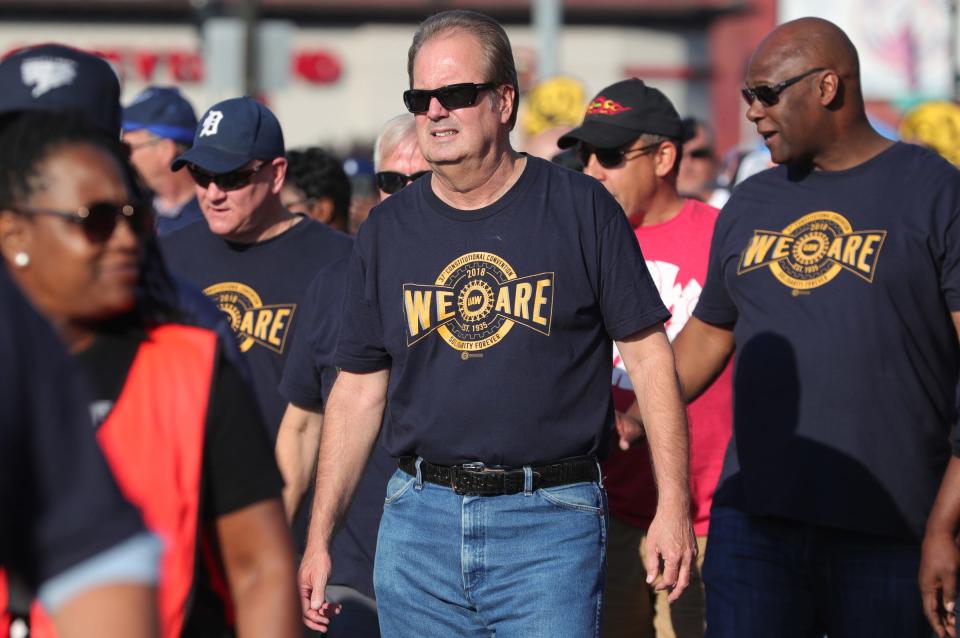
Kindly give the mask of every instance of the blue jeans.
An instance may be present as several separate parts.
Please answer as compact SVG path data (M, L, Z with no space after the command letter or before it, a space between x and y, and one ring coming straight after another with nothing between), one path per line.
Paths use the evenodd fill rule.
M923 614L917 581L920 553L920 545L866 534L834 530L784 520L750 516L730 507L713 507L703 573L706 591L707 638L775 637L780 638L872 638L926 638L932 635Z
M597 483L580 483L511 495L479 497L459 496L449 488L419 481L399 469L388 483L383 517L379 532L374 577L381 631L383 638L491 638L554 638L558 636L599 637L606 540L606 495Z

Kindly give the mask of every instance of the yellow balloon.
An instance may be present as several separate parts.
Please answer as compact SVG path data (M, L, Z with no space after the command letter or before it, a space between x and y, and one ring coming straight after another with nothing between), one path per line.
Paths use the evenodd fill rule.
M904 117L900 126L900 136L905 141L923 144L935 150L954 165L960 166L960 106L954 103L945 101L937 101L922 104L910 110Z
M559 75L539 83L527 94L525 108L521 122L522 130L529 137L557 126L566 125L573 126L579 124L582 118L586 98L583 86L575 79Z

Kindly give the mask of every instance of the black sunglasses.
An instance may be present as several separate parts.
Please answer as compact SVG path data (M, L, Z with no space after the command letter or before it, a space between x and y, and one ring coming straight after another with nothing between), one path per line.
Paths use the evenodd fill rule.
M409 183L418 179L431 171L421 171L408 175L402 173L391 171L382 171L376 173L376 181L379 189L389 194L393 194L399 191Z
M795 84L810 75L814 73L825 71L827 69L818 67L809 70L801 74L773 85L761 85L750 88L750 87L741 88L741 93L748 106L753 104L754 100L759 100L764 107L770 107L776 105L779 101L779 95L787 88Z
M15 209L17 213L35 215L46 215L59 217L79 226L89 241L96 243L103 243L110 239L115 230L118 220L122 219L128 223L131 229L140 238L151 230L151 217L141 209L128 204L118 204L103 202L97 202L71 212L40 208L20 207Z
M685 153L686 156L692 159L712 159L714 156L714 149L710 147L704 147L691 150Z
M604 168L609 169L615 168L619 166L627 160L642 156L660 147L663 142L657 142L637 149L627 150L620 148L596 148L584 143L577 144L577 157L585 168L589 164L590 156L595 155L599 164Z
M472 106L476 103L480 91L492 89L496 87L498 83L488 82L486 83L461 83L444 86L433 90L411 89L404 91L403 98L406 108L412 113L423 113L429 110L431 99L436 98L444 109L451 110Z
M237 190L246 186L250 183L253 176L269 164L263 163L255 167L248 169L243 169L221 174L212 174L207 172L193 164L188 164L187 168L196 184L202 188L208 188L211 183L216 184L220 190L225 191Z

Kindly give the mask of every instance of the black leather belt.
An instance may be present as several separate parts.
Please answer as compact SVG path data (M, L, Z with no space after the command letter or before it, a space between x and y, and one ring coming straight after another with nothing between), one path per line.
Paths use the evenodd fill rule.
M423 460L420 468L422 481L449 487L457 494L468 496L490 496L516 494L524 491L525 476L523 468L509 467L487 467L482 462L451 466L436 465ZM592 455L561 460L557 462L531 466L532 474L532 490L559 486L573 483L597 481L599 477L596 459ZM416 476L416 456L405 456L399 458L399 468L411 476Z

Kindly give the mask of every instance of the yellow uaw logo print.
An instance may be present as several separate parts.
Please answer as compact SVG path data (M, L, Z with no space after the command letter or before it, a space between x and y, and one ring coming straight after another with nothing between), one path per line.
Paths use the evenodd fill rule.
M237 337L240 352L248 352L256 343L280 354L283 353L290 325L296 308L296 304L285 304L263 305L262 300L255 290L244 284L236 282L226 282L208 286L203 291L219 308L227 317L233 331Z
M847 219L838 213L830 211L817 211L804 216L789 225L780 232L756 229L743 253L736 273L740 275L767 266L776 279L793 290L794 294L821 286L833 280L842 270L846 270L872 284L880 252L886 237L886 230L854 231Z
M489 252L473 252L462 255L445 266L433 284L403 284L404 311L407 323L407 346L411 346L435 331L451 347L469 357L468 353L487 349L503 340L516 323L545 335L550 336L553 307L554 273L550 272L520 277L505 259Z
M738 276L766 265L781 284L793 289L794 296L800 291L819 287L833 280L844 269L872 284L887 230L867 230L855 231L843 215L830 211L818 211L803 216L779 232L767 230L755 230L741 256L737 272Z

